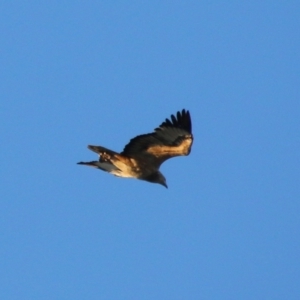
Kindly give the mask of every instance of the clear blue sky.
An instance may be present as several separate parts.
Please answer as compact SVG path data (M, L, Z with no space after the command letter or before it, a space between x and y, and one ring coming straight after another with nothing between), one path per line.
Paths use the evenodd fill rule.
M1 96L0 109L1 162L0 287L0 299L129 299L229 299L300 299L300 29L300 1L61 1L3 1L0 5ZM193 123L194 143L190 156L172 159L161 166L170 188L131 179L121 179L91 168L75 165L79 161L94 160L97 156L85 147L89 144L102 145L120 152L131 137L150 132L166 118L182 108L190 109Z

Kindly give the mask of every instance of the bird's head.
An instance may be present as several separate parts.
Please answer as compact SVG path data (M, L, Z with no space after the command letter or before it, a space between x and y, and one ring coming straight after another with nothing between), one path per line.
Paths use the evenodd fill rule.
M157 183L161 184L162 185L167 188L168 188L166 181L166 179L162 173L158 172L158 179Z
M157 183L162 185L167 188L168 188L166 181L166 179L163 174L159 171L158 171L154 173L153 173L149 176L145 178L142 178L145 180L153 183Z

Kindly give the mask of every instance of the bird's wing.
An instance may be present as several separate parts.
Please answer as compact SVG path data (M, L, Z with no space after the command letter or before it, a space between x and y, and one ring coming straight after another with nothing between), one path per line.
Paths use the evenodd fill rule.
M140 135L130 140L130 141L125 147L121 155L125 155L125 156L148 161L158 167L166 160L176 156L189 155L193 141L191 118L189 111L183 110L181 112L177 112L177 116L171 115L171 119L166 119L153 133Z

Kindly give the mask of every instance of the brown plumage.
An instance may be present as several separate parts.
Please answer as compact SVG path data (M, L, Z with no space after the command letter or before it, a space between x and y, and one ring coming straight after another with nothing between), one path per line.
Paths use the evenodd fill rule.
M170 119L167 119L152 133L140 135L130 140L121 153L118 153L101 146L88 146L89 149L99 154L99 161L79 162L79 164L95 167L108 172L116 176L133 178L161 184L167 188L166 179L159 170L160 165L167 159L177 156L189 155L193 141L192 128L191 120L189 111L183 110L177 113L176 117L172 114Z

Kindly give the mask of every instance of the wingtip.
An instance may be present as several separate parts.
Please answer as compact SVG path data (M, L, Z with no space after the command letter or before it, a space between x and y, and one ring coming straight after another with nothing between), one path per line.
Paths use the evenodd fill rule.
M88 162L79 162L76 164L80 165L84 165L86 166L98 168L98 161L92 161Z

